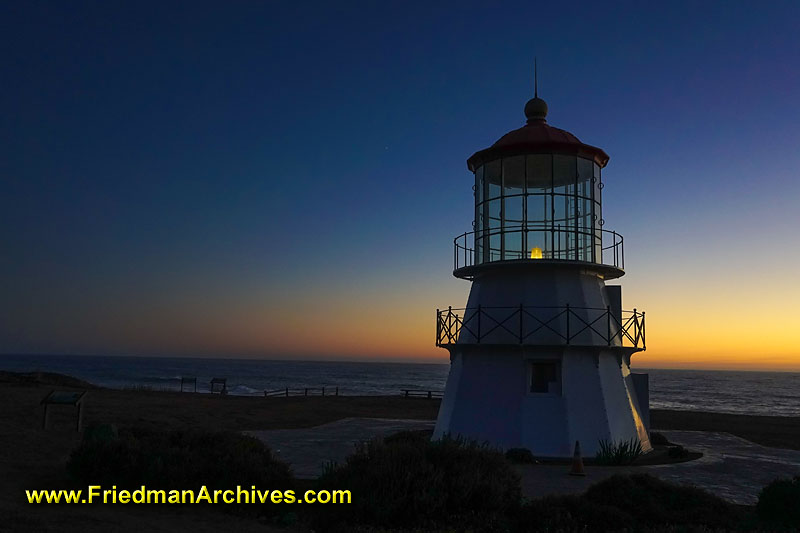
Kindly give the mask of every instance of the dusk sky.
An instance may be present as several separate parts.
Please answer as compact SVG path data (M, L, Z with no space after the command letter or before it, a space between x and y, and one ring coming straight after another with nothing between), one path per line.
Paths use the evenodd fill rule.
M625 237L624 307L647 311L647 351L633 357L637 366L800 370L800 25L800 2L580 3L436 2L3 2L0 15L0 353L158 355L447 361L447 351L434 347L435 309L465 304L470 283L453 277L453 237L472 229L472 178L465 159L525 122L523 107L533 93L533 61L538 56L539 94L549 104L548 122L609 153L610 161L603 174L604 225Z

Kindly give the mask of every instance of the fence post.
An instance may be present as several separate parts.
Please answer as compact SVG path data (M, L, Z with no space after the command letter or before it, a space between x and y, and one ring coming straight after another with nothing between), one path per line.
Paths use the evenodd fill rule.
M570 345L570 330L569 325L570 307L568 302L566 305L566 344Z

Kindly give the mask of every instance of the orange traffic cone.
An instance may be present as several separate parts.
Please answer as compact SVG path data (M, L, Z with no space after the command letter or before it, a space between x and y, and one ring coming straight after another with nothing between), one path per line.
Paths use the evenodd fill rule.
M569 475L576 476L585 476L586 474L584 469L584 465L582 460L581 453L580 445L579 441L576 441L572 465Z

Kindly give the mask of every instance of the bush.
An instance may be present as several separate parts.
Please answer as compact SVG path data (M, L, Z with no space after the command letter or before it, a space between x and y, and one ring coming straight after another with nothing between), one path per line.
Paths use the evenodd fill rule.
M689 451L681 445L676 445L668 447L668 455L670 458L674 458L678 459L683 458L687 458L689 455Z
M261 490L291 488L291 475L288 466L276 459L265 445L256 438L236 433L193 430L169 431L135 428L115 430L112 426L96 426L86 431L82 442L71 454L67 467L70 477L86 485L116 486L120 489L139 489L143 484L149 489L192 489L197 491L205 484L210 492L214 489L234 489L238 486L247 491L254 485Z
M355 524L390 528L411 527L433 529L439 526L458 529L459 524L473 528L492 529L506 519L508 513L519 505L520 497L519 477L501 453L484 445L447 437L435 442L406 434L403 438L390 438L388 442L377 439L359 446L343 465L329 467L318 482L320 488L335 488L352 490L352 504L344 506L314 506L316 529L351 526Z
M756 508L756 513L759 520L775 526L800 529L800 476L790 479L775 480L761 490Z
M650 443L654 446L668 446L672 444L662 433L654 432L650 432L649 437Z
M738 517L733 507L725 501L701 489L668 483L646 474L638 474L629 476L614 476L590 487L584 495L584 499L597 505L616 507L630 514L639 526L684 525L704 526L714 528L731 528L736 525Z
M599 441L600 449L595 457L598 464L613 465L627 465L633 463L642 453L642 447L641 443L638 439L632 438L631 440L615 443L604 440Z
M433 432L430 430L405 430L387 436L383 439L386 444L405 442L422 443L429 441Z
M511 448L506 451L505 456L510 462L517 464L531 464L536 463L535 457L529 449L525 448Z
M620 530L627 529L632 529L635 524L633 517L625 511L613 506L591 502L582 497L570 495L568 496L551 496L531 501L521 507L518 517L516 530L528 532L579 531L608 531L613 528Z

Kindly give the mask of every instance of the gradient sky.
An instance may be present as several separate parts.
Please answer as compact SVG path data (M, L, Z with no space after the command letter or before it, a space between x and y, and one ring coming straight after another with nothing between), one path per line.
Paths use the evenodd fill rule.
M625 235L626 275L623 279L623 306L647 311L648 351L635 357L641 367L800 369L800 98L800 4L796 2L544 3L522 2L362 2L25 2L3 2L0 26L0 353L124 354L447 361L447 351L434 348L435 308L465 305L470 283L452 278L452 238L472 227L472 179L464 160L524 122L523 107L532 94L532 58L539 60L539 94L550 104L549 123L605 150L612 157L603 174L605 226Z

